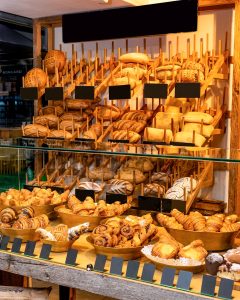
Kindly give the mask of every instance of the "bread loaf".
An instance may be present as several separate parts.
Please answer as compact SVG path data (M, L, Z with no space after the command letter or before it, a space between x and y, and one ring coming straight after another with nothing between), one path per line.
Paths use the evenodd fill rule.
M90 129L86 131L83 133L83 138L88 139L92 139L96 140L97 138L97 136L94 130Z
M161 172L156 172L152 174L151 179L152 182L158 182L163 184L164 182L164 184L168 182L169 178L169 175L167 173Z
M42 69L38 68L34 68L27 72L27 73L24 78L24 85L26 88L31 87L36 87L40 89L45 88L47 81L47 76L45 72Z
M57 50L49 50L46 55L44 60L45 62L45 67L50 75L55 73L55 68L59 69L58 70L58 71L62 71L65 65L66 59L65 53L63 51Z
M139 67L140 68L136 67L125 67L127 68L122 68L122 70L115 75L116 79L118 77L131 77L137 79L142 79L147 73L147 71Z
M34 123L39 124L44 126L48 126L50 128L55 128L57 127L59 118L56 115L52 114L46 114L44 115L35 117L34 119Z
M180 187L174 186L172 187L165 193L164 198L168 199L183 200L184 200L184 189L183 189Z
M64 129L69 131L76 130L76 129L81 127L82 125L83 124L79 122L75 122L70 120L63 120L65 121L61 121L60 124L60 129L64 130Z
M140 111L130 111L123 115L122 120L133 120L138 122L140 121L144 121L146 122L151 116L150 117L147 113Z
M112 116L113 121L120 117L121 112L119 108L113 105L111 106L99 106L94 110L93 114L95 118L97 118L105 120L110 120Z
M141 158L135 159L136 158L132 158L128 160L127 161L124 166L129 168L133 168L138 169L143 172L148 172L153 170L154 169L154 165L149 159L145 158Z
M139 81L131 77L117 77L119 78L114 78L111 80L109 85L111 86L112 85L130 85L130 88L133 89L137 86L136 85L140 84L142 82L140 81Z
M209 114L201 112L189 112L183 115L184 119L184 122L195 123L202 123L208 125L212 124L213 120L213 117Z
M102 187L97 183L93 182L79 182L78 187L79 189L90 190L94 190L96 192L100 192L102 191Z
M187 123L183 125L182 131L187 132L192 132L194 131L199 134L203 135L203 136L208 138L212 135L214 128L212 125L202 125L198 123Z
M159 129L148 127L144 129L144 139L151 142L166 142L168 145L172 140L173 138L172 131L168 129L164 130L165 129Z
M170 64L162 66L156 68L157 78L158 79L161 81L166 80L164 79L170 80L174 79L178 73L178 72L181 68L181 65L179 64Z
M139 134L132 131L122 130L118 130L113 132L112 137L115 140L129 140L130 143L137 143L141 138L141 136Z
M138 184L144 182L146 180L146 176L140 170L132 168L123 168L119 171L118 175L115 176L116 179L119 179L128 181L132 183Z
M142 53L136 53L132 52L134 53L128 53L124 54L119 57L119 61L123 63L137 63L145 65L149 63L149 58L146 54Z
M134 188L132 183L128 181L119 179L113 179L109 181L110 186L109 191L111 193L116 194L131 195L133 192Z
M48 106L44 107L40 110L39 115L44 115L53 114L59 117L64 113L64 108L60 105L56 105L58 106Z
M137 133L141 132L144 128L146 124L144 121L138 122L131 120L119 120L121 121L114 122L113 127L117 130L129 130Z
M96 123L92 125L91 125L90 129L94 131L97 137L97 138L101 136L102 132L102 125L100 123Z
M60 121L63 121L68 120L73 121L71 120L78 122L82 121L84 118L84 116L79 113L75 112L70 112L72 113L65 113L61 116Z
M157 129L169 129L177 131L179 130L179 119L178 114L175 114L176 116L170 118L164 113L161 114L163 115L161 118L159 114L161 113L158 113L154 122L153 123Z
M62 130L52 130L51 132L50 130L49 137L62 138L66 139L70 139L74 136L72 134L65 130L66 131Z
M41 137L47 137L48 133L49 133L49 129L47 127L37 124L29 124L23 127L23 134L24 136Z
M157 183L150 183L145 185L144 186L144 195L147 196L147 195L152 196L159 196L157 195L162 196L164 194L165 188L164 186Z
M101 167L97 167L89 171L89 173L88 175L89 179L94 180L102 180L107 181L113 178L114 176L114 172L109 169Z
M66 99L65 102L67 108L69 109L76 110L85 109L89 107L90 105L91 107L91 101L85 100L70 99Z
M197 133L195 133L195 139L193 132L188 132L180 131L182 132L177 132L174 137L174 141L176 142L183 143L191 143L196 144L194 145L200 147L205 143L206 139L203 136Z
M203 82L205 78L203 72L197 70L183 69L181 72L181 78L182 82Z

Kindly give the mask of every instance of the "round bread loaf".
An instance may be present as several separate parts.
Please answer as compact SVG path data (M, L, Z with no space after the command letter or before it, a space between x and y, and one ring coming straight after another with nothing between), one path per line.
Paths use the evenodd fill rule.
M119 179L113 179L109 181L110 186L109 191L111 193L116 194L131 195L133 193L134 187L132 183L128 181Z
M49 50L46 55L44 60L45 62L45 68L46 68L48 73L50 74L54 74L55 72L55 67L59 70L57 71L62 71L65 65L66 59L65 53L63 51L57 50Z
M45 72L42 69L38 68L34 68L27 72L27 73L24 78L24 85L26 88L29 87L36 87L40 89L45 88L47 81L47 76Z
M139 53L131 52L133 53L128 53L124 54L119 57L119 61L123 63L137 63L141 64L146 65L149 63L149 57L144 53Z

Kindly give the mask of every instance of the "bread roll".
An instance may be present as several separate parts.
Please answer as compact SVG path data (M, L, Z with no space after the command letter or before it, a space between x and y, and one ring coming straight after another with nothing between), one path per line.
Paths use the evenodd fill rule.
M137 133L141 132L144 128L146 124L143 120L143 122L138 122L131 120L119 120L121 121L114 122L113 127L117 130L129 130L133 131Z
M112 116L113 121L114 120L115 120L120 116L121 112L119 108L113 105L111 106L106 105L108 106L100 106L96 107L96 108L93 113L94 117L96 118L96 117L100 119L106 120L110 120Z
M174 141L176 142L183 143L194 143L196 147L197 146L200 147L205 143L206 139L201 135L197 133L195 133L195 139L194 141L194 136L193 132L188 132L180 131L182 132L177 132L174 137Z
M101 167L97 167L92 170L89 170L89 174L88 175L89 179L94 180L102 180L107 181L113 178L114 176L114 172L109 169Z
M195 123L202 123L208 125L212 124L213 120L213 117L209 114L201 112L189 112L183 115L184 119L184 122Z
M137 143L141 138L141 136L139 134L132 131L122 130L118 130L113 132L112 137L115 140L129 140L130 143Z
M119 61L123 63L137 63L145 65L149 63L149 58L146 54L142 53L137 53L131 52L133 53L128 53L124 54L119 57Z
M65 65L66 59L66 57L64 52L59 50L49 50L46 55L44 60L45 62L45 67L50 75L55 73L55 68L57 68L59 72L62 71Z
M168 144L172 141L173 137L172 131L168 129L164 130L165 129L159 129L148 127L146 127L144 133L144 139L151 142L165 142Z
M148 172L153 170L154 169L154 165L153 164L149 159L145 158L141 158L135 159L136 158L131 158L125 163L125 167L131 168L135 168L138 169L143 172Z
M205 78L203 72L197 70L183 69L181 72L181 78L182 82L203 82Z
M129 181L129 182L138 184L144 182L146 180L146 176L140 170L132 168L123 168L119 171L118 175L115 176L116 179L119 179Z
M187 123L185 124L184 125L182 131L187 132L192 132L194 131L199 134L203 135L203 136L208 138L212 135L214 128L212 125L202 125L198 123Z
M111 179L109 183L110 185L109 192L115 194L131 195L133 192L134 188L132 183L128 181L119 179Z

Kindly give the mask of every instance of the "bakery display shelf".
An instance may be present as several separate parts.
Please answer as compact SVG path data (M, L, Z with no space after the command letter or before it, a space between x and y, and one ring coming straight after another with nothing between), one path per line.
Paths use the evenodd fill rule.
M73 248L79 250L76 261L77 265L73 266L65 264L67 253L55 253L51 252L49 260L39 258L40 253L42 246L41 242L37 242L34 254L36 256L27 256L23 254L11 253L10 250L0 250L0 269L25 276L29 276L35 279L42 280L49 283L53 283L73 288L80 289L105 296L113 297L119 299L155 299L163 297L167 299L213 299L212 297L200 294L203 274L194 274L191 281L190 291L186 291L176 288L178 275L174 275L174 287L167 287L159 284L163 273L156 269L154 273L154 280L152 283L139 280L143 271L144 264L150 262L145 258L139 259L140 263L137 279L126 278L127 262L123 262L122 276L110 275L110 268L111 262L107 260L104 268L104 272L88 271L86 269L89 264L95 265L96 255L92 246L86 240L86 236L82 236L78 241L73 244ZM233 291L233 298L238 300L239 294L239 284L235 283ZM217 285L215 291L215 299L217 299L219 280L217 280ZM26 245L22 244L20 251L23 253ZM11 243L7 244L11 249Z

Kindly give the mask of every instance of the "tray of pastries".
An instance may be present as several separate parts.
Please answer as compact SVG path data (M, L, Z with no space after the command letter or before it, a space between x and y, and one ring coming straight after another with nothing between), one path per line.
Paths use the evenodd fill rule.
M108 217L111 217L121 215L127 210L129 209L131 205L127 203L125 204L120 204L120 202L115 202L112 204L108 204L103 200L99 200L96 204L91 197L88 197L83 201L78 200L75 196L71 196L68 201L66 206L63 205L55 208L55 210L58 214L62 221L62 222L70 227L75 226L82 223L89 222L89 230L93 230L100 222L102 220Z
M71 248L73 243L80 237L80 235L88 231L89 223L87 222L70 228L66 225L64 224L60 224L56 226L47 227L46 229L40 228L39 227L36 231L40 236L40 240L45 244L49 244L52 246L51 251L56 252L64 252Z
M240 223L238 223L238 216L234 214L232 215L217 214L207 217L198 212L192 212L188 215L185 215L181 212L176 209L173 209L170 214L172 216L168 216L161 213L157 214L157 219L161 226L165 227L168 231L176 240L184 245L190 244L193 241L199 239L203 241L205 248L209 251L220 251L230 249L236 235L236 234L240 229Z
M34 216L34 210L30 207L23 208L17 211L9 207L10 208L4 208L0 213L0 230L1 234L5 235L10 237L10 241L13 241L14 238L21 238L24 243L28 240L38 240L39 236L36 232L36 228L45 228L49 224L49 220L47 215L45 214Z
M153 220L150 214L139 217L130 215L124 218L122 217L114 217L106 220L101 224L94 229L90 236L87 237L87 239L93 246L97 254L102 254L107 256L107 259L111 260L112 257L120 257L126 260L135 259L141 256L141 250L143 246L148 244L157 239L158 233L158 227L153 224Z

